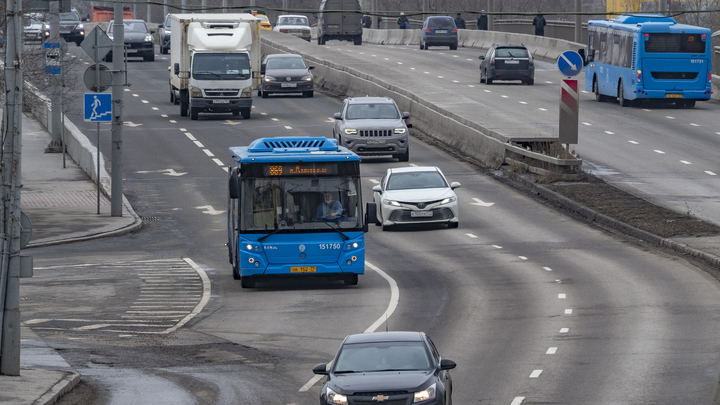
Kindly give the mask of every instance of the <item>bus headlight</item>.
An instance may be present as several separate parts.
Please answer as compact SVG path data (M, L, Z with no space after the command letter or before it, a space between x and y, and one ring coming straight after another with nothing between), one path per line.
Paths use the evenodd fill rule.
M246 246L248 250L252 250L253 246L250 244L249 244Z

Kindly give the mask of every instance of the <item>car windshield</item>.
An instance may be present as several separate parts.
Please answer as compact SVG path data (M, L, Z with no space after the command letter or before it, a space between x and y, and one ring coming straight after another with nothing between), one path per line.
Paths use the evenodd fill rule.
M350 120L363 119L399 119L399 112L394 104L384 103L370 103L368 104L350 104L347 109L346 119Z
M496 51L496 57L503 58L522 58L528 56L527 50L523 48L498 48Z
M453 19L448 17L449 18L432 18L428 20L428 27L435 28L454 28L455 26L454 21Z
M351 373L381 371L400 371L427 370L431 368L432 364L429 354L422 342L377 342L373 343L351 344L343 345L336 362L334 369L334 373Z
M441 174L436 171L420 171L416 172L409 172L393 173L389 178L386 189L391 190L420 189L431 188L447 188L447 183Z
M193 58L192 65L192 77L199 80L233 80L250 78L250 65L248 55L239 53L217 53L210 52L206 53L196 53Z
M303 59L294 57L292 58L272 58L268 59L266 65L266 69L306 69L307 67Z
M304 26L308 26L308 22L306 17L281 17L278 23L278 25L291 25Z
M76 11L71 11L73 12L60 13L59 16L60 21L78 21L80 20L79 15Z
M146 26L144 22L138 21L131 22L125 21L127 22L123 22L124 32L134 32L147 33L148 31ZM114 22L111 21L108 26L108 33L112 33L113 31Z

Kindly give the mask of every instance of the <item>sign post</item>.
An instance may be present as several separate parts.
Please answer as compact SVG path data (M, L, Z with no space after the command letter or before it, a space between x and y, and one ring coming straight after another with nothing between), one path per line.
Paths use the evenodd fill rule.
M569 78L567 79L562 79L561 87L559 117L559 142L566 145L566 150L570 153L569 144L578 144L579 105L578 80ZM558 58L557 62L558 68L564 76L572 77L577 75L582 71L583 63L582 57L576 51L564 51Z
M96 155L97 165L96 171L97 193L97 214L100 214L100 132L100 122L112 122L112 99L111 94L99 93L86 93L84 96L84 121L97 123Z

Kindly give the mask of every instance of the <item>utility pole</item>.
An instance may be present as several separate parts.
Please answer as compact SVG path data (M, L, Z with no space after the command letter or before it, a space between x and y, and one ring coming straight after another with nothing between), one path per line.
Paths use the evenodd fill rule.
M575 9L576 13L575 20L575 34L574 38L576 43L583 43L582 36L582 18L580 13L582 12L582 0L576 0Z
M0 375L20 376L20 312L19 308L20 276L20 251L21 163L20 156L22 137L22 98L23 80L22 53L22 35L23 29L21 0L6 0L6 21L7 25L5 71L6 89L5 130L3 134L2 175L3 186L2 197L2 227L0 231L0 246L2 250L0 262L0 306L2 310L0 317Z
M490 31L494 31L494 15L492 14L494 11L494 0L488 0L488 5L487 9L488 13L488 30Z
M427 19L429 10L429 0L423 0L422 3L422 9L423 13L422 17L423 23L424 25L424 21Z
M111 216L116 217L122 217L122 192L123 194L122 175L123 168L122 157L123 100L123 95L125 83L125 73L124 30L123 17L124 9L122 1L114 4L113 31L113 51L112 49L113 63L112 104L112 120L111 124L112 140L112 150L111 157L112 161L111 186Z
M659 13L665 14L668 10L667 4L667 0L659 0L659 10L658 8Z
M61 112L62 108L60 98L61 87L54 81L51 86L50 94L51 104L51 141L45 149L45 153L59 153L63 152L61 119ZM50 17L50 35L51 42L60 42L59 27L59 17L60 1L49 1Z

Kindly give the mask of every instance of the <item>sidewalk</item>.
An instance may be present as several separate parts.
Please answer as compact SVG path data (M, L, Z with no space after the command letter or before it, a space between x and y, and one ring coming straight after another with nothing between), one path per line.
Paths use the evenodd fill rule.
M32 116L24 115L22 122L21 176L23 185L21 198L22 210L29 218L32 224L32 237L26 249L121 234L141 228L142 222L130 205L124 203L122 217L111 217L110 212L110 200L104 195L100 195L100 215L97 214L97 186L88 176L69 156L65 157L65 168L63 168L63 153L44 153L51 139L49 132ZM69 364L29 328L21 326L21 372L19 377L0 375L0 404L41 405L55 403L60 396L69 391L80 381L80 375L72 370Z

